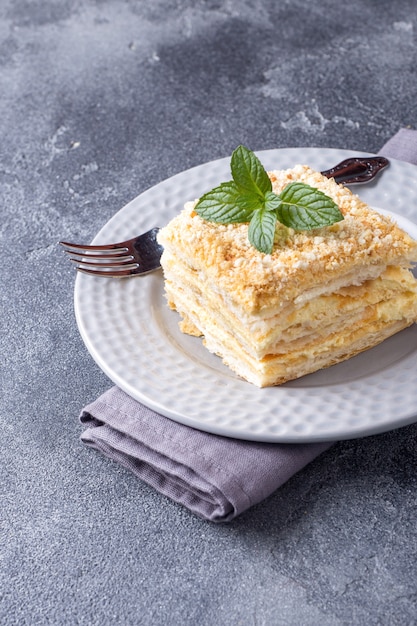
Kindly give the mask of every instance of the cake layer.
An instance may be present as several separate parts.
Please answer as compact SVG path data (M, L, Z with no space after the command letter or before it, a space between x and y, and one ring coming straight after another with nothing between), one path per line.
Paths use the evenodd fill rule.
M199 305L196 298L189 299L178 288L173 294L167 284L168 300L177 302L175 306L183 318L182 331L190 334L203 335L206 347L219 356L234 372L261 387L281 383L341 361L375 345L389 336L413 323L417 316L417 302L414 277L410 274L408 281L403 279L411 288L402 289L390 279L379 278L353 290L362 292L362 298L355 298L352 292L348 295L337 293L330 296L323 296L304 305L287 317L288 324L285 328L280 320L281 332L277 338L273 323L269 322L270 343L261 351L251 339L250 334L243 337L236 332L236 326L227 324L217 309L208 308L201 299ZM404 273L409 271L391 268L386 274Z
M376 322L361 326L345 334L343 342L340 335L317 343L315 349L297 351L279 355L271 355L269 359L257 360L246 359L244 353L232 354L234 353L221 354L224 349L216 337L206 336L204 342L208 350L222 357L224 363L239 376L259 387L276 386L339 363L375 346L413 323L404 319L396 322Z
M248 224L218 224L203 220L193 210L195 203L191 203L159 233L158 239L167 251L162 257L163 268L170 254L182 258L196 273L201 272L208 284L227 297L227 305L249 316L272 310L310 294L319 294L328 288L329 283L340 280L344 284L357 280L365 280L367 275L375 277L383 266L394 265L407 267L417 259L417 244L390 219L372 210L349 190L305 166L298 166L291 170L270 173L275 191L279 192L290 182L297 180L318 188L335 200L344 216L344 220L324 228L306 232L300 232L277 225L273 254L262 254L248 243Z
M191 272L181 267L179 258L176 262L176 276L171 277L168 270L166 274L166 292L169 300L182 316L186 316L188 333L198 335L219 332L230 333L243 348L247 352L256 358L262 358L268 354L287 349L287 344L296 341L301 344L315 336L322 336L335 331L341 326L360 322L371 306L403 295L410 296L412 301L416 296L417 287L415 279L409 270L391 267L386 269L377 279L366 281L358 286L346 286L333 293L324 295L296 304L288 304L282 311L279 307L275 314L266 318L240 319L236 313L228 309L221 295L211 290ZM192 324L193 332L189 333Z

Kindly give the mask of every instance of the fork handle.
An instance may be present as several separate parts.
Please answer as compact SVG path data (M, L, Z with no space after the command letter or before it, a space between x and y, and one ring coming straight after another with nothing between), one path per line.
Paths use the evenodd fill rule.
M352 157L344 160L337 165L327 170L320 172L325 176L329 178L334 178L337 183L350 184L367 182L376 176L381 170L389 165L388 159L381 156L373 157Z

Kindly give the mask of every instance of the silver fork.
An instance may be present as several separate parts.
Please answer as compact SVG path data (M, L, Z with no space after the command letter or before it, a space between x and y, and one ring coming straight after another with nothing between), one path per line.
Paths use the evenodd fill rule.
M122 242L105 245L82 245L63 241L59 242L68 254L71 261L75 263L78 271L95 276L124 277L152 272L160 267L160 259L163 249L156 239L159 228L155 227L137 237Z
M156 239L159 228L155 227L139 236L122 242L105 245L83 245L61 241L59 243L69 255L71 261L75 263L77 270L86 274L109 277L125 277L145 274L160 268L160 259L163 249ZM375 177L379 171L388 165L389 161L385 157L377 156L375 157L353 157L346 159L337 165L320 173L329 178L333 177L335 181L344 185L367 182Z

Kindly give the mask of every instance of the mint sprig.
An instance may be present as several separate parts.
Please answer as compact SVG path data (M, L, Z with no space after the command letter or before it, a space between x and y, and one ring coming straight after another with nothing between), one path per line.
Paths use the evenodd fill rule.
M257 156L247 148L241 145L232 153L231 164L232 181L222 183L202 196L195 207L196 213L205 220L224 224L249 222L248 237L249 241L258 251L268 254L272 252L277 221L295 230L310 230L327 226L344 219L343 215L334 201L328 196L319 190L301 182L292 182L279 194L273 193L271 180Z

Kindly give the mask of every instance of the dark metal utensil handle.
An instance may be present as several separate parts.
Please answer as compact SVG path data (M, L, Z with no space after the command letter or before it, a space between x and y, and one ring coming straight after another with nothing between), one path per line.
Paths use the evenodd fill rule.
M334 178L337 183L350 184L363 183L368 181L375 177L381 170L389 165L388 159L381 156L373 157L355 157L347 158L337 165L321 173L328 178Z

